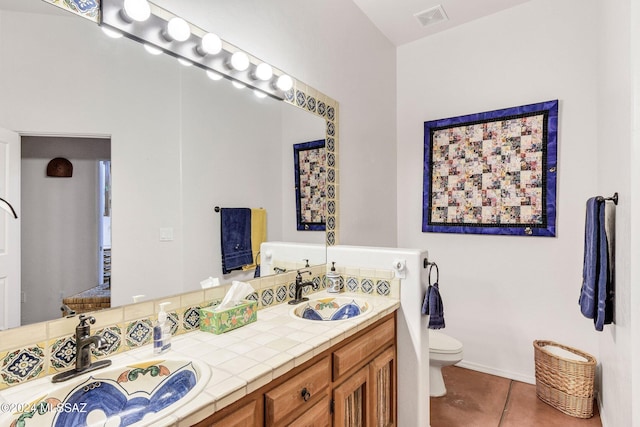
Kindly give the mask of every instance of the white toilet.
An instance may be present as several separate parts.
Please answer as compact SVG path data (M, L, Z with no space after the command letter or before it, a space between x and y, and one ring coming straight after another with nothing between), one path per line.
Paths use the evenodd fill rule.
M442 367L452 365L460 362L463 358L463 346L461 342L441 332L429 329L429 370L430 392L430 397L440 397L446 395L446 389L441 370Z

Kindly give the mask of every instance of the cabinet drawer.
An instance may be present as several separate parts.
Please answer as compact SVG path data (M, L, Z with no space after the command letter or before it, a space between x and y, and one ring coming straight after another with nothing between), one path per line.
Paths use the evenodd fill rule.
M391 318L378 326L370 332L358 338L340 349L333 352L333 379L334 381L350 370L358 366L368 362L369 358L385 346L394 341L395 329L394 319Z
M317 403L310 409L306 411L298 418L289 424L287 424L287 427L329 427L330 423L330 400L328 395L324 395L325 397Z
M293 412L303 408L306 410L318 401L318 396L326 396L324 389L328 387L331 373L329 357L325 357L307 369L301 372L275 388L265 393L266 417L266 425L271 426L279 424L283 419L290 416Z

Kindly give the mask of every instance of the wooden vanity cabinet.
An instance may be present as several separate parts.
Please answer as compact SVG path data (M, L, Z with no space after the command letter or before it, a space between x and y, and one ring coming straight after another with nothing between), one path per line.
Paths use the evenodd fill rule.
M384 318L259 389L219 411L197 425L201 427L219 426L234 427L396 427L397 376L396 357L396 318L393 312Z

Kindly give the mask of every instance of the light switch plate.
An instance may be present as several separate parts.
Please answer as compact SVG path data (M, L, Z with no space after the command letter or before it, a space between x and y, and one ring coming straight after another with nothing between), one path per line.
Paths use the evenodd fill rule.
M173 241L174 239L173 230L174 232L173 228L169 227L162 227L164 228L160 228L160 241Z

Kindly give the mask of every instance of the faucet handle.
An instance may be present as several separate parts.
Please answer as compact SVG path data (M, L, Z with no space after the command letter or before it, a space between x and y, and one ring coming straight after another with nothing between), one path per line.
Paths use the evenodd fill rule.
M309 273L307 274L312 275L312 272L309 270L300 269L298 270L297 271L297 275L301 277L301 274L304 273Z
M87 322L90 324L95 324L96 320L95 317L91 316L87 316L83 314L80 314L79 318L80 322L79 326L88 326Z

